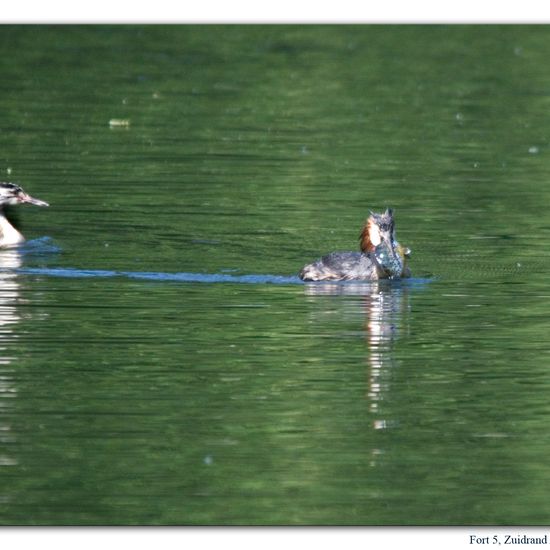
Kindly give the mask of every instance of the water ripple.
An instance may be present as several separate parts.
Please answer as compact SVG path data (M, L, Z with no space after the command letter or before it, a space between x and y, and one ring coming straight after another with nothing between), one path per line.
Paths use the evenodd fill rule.
M302 285L306 284L312 287L332 286L337 285L341 287L352 286L358 283L349 281L322 283L305 283L297 276L288 276L265 274L232 275L217 273L212 274L204 273L182 272L171 273L161 272L140 272L105 270L93 270L70 268L39 268L22 267L10 270L20 274L70 278L105 278L118 277L158 281L194 282L199 283L225 283L258 284ZM409 279L405 280L361 282L362 285L370 285L383 282L389 284L395 285L418 286L430 281L430 279ZM0 271L8 271L1 268Z
M98 278L119 277L150 280L207 283L235 283L258 284L304 284L298 276L287 276L252 274L246 275L212 274L202 273L180 272L176 273L154 272L134 272L103 270L88 270L69 268L20 268L15 270L18 274L41 275L56 277L75 278L87 278L94 277Z

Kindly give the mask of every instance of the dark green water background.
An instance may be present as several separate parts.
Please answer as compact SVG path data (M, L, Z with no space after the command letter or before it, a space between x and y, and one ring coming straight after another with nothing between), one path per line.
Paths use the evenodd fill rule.
M0 35L0 179L20 182L28 192L51 203L49 210L23 206L15 213L28 240L49 237L60 252L0 253L0 525L335 525L379 525L550 524L550 302L548 244L550 231L550 26L3 26ZM359 229L368 211L395 207L399 240L413 249L413 281L408 284L341 286L223 282L192 282L93 276L96 271L291 276L305 263L330 250L356 249ZM90 277L56 277L57 269L89 270ZM109 127L110 119L130 120L129 127Z

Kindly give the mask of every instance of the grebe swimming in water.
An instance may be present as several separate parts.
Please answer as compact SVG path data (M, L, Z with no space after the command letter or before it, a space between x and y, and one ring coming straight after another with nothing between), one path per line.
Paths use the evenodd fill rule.
M25 203L41 206L50 206L46 202L32 197L23 191L21 187L13 183L4 182L0 182L0 247L12 247L23 243L25 240L22 234L9 222L4 213L3 208L4 205L13 205Z
M395 237L395 227L392 209L388 209L382 214L371 213L364 226L360 236L361 252L334 252L324 256L315 262L304 266L300 272L300 278L306 281L330 281L390 279L410 276L410 271L406 263L407 258L410 257L410 249L400 246Z

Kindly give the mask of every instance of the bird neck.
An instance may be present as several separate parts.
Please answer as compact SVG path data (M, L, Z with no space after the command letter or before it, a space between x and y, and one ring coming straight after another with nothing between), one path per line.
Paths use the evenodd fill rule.
M5 215L3 211L0 211L0 247L6 247L15 246L22 243L25 240L23 236L8 220Z

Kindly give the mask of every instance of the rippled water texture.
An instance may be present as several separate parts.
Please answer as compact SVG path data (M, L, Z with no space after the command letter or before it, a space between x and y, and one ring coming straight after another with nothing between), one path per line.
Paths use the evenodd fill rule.
M395 525L548 524L550 520L550 368L548 271L550 148L550 28L546 26L236 26L3 27L0 37L0 179L19 182L30 194L51 203L50 208L19 207L8 213L30 241L21 250L0 251L0 525ZM296 275L303 265L332 250L357 250L360 228L368 212L394 207L399 241L412 249L412 280L379 283L303 284Z

